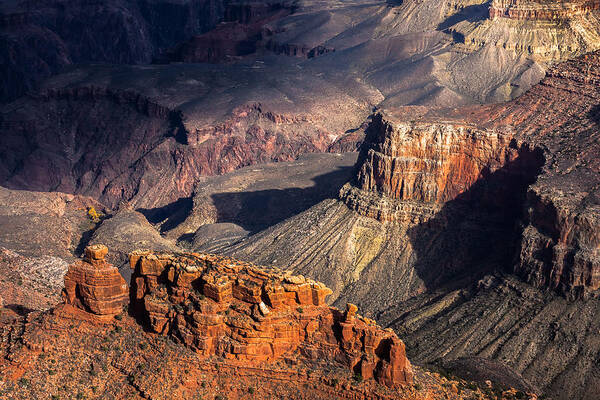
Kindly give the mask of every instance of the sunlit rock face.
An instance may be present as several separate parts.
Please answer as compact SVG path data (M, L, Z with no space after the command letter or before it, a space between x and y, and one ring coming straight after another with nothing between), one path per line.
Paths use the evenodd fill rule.
M586 14L594 10L600 9L600 1L596 0L576 0L566 1L560 0L556 1L542 0L493 0L490 9L490 18L506 18L520 20L545 21L564 21L576 16Z

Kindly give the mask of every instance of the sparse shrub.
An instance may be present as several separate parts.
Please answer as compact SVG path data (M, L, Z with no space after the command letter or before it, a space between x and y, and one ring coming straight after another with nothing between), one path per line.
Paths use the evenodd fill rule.
M48 369L48 374L51 375L55 375L56 373L57 372L51 369L49 371Z
M76 399L80 400L85 399L85 395L81 392L78 392L76 396Z
M88 208L87 214L88 216L92 222L96 223L100 222L101 214L98 213L93 206L92 206Z
M122 327L120 326L115 326L114 332L115 331L116 333L120 333L122 331Z
M146 342L143 342L139 343L139 348L142 350L146 350L148 348L148 344Z
M201 386L202 388L206 388L207 385L205 381L204 380L201 384Z
M133 374L129 374L127 378L128 382L132 385L135 380L135 376Z
M415 383L413 387L416 388L414 389L419 391L423 389L423 386L421 384L417 383Z
M302 314L304 311L302 307L297 307L297 311Z
M219 395L221 394L215 396L215 400L227 400L227 398L223 395Z
M29 380L25 378L20 378L19 380L19 384L24 387L28 387L29 385Z
M355 375L354 373L353 380L357 383L359 383L363 381L363 378L361 374L357 373Z
M250 394L254 394L255 393L255 389L253 387L249 387L248 389L248 393Z
M119 321L121 321L123 319L123 315L121 314L117 314L116 316L115 314L115 319Z
M60 400L60 395L56 394L54 395L52 395L51 398L53 400Z
M330 385L334 387L337 386L339 382L337 378L333 378L330 383L332 384Z

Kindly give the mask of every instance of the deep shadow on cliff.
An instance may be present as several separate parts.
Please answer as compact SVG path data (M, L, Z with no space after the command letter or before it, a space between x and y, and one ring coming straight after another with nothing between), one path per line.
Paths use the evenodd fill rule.
M493 172L482 171L481 176L469 189L459 195L453 200L446 202L439 212L431 219L408 229L407 234L415 254L416 260L414 267L416 272L430 291L444 286L459 287L479 279L484 275L496 271L512 272L512 265L519 252L519 241L523 227L521 222L523 215L528 186L534 183L544 162L544 157L540 148L530 149L526 144L519 148L517 158L508 162L500 169ZM513 140L511 146L518 146Z
M301 187L276 188L261 190L247 190L211 193L209 197L211 204L216 209L210 211L213 224L234 224L252 234L265 229L300 213L326 199L336 198L340 186L348 180L352 174L354 167L348 166L338 166L332 171L313 177L311 186ZM194 202L192 197L184 197L163 207L148 209L137 209L147 218L150 223L159 224L161 232L166 232L179 226L193 212ZM286 176L286 168L282 168L280 179L284 182L291 178ZM181 240L192 239L190 234L178 238Z
M302 212L326 199L336 198L340 187L351 176L353 167L340 167L336 170L313 178L314 185L306 188L295 188L266 190L243 192L217 193L211 196L217 208L217 217L219 222L229 222L236 223L252 233L256 233Z

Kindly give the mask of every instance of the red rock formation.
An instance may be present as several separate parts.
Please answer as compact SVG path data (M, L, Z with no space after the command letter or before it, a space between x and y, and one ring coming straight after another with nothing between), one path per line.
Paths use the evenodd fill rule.
M374 378L387 386L403 385L412 383L412 370L402 342L391 330L382 330L372 321L356 315L357 307L350 304L345 314L327 306L324 300L332 291L320 283L276 269L265 269L228 258L196 253L181 255L161 254L139 251L131 254L130 263L134 273L132 279L132 296L137 312L145 315L152 330L159 333L172 335L204 356L215 356L261 364L288 358L300 358L315 362L323 359L333 361L345 366L366 379Z
M63 296L65 303L93 314L103 319L109 319L122 311L123 307L127 303L128 291L127 285L117 269L110 264L106 263L104 259L108 252L107 246L99 245L93 245L85 248L85 258L70 266L65 278L65 285Z
M539 0L494 0L491 5L489 10L491 19L498 18L507 18L519 20L552 21L564 21L574 16L589 13L590 11L600 9L600 0L561 0L557 1Z
M381 114L374 117L373 122L369 128L372 132L367 140L371 147L364 150L363 161L357 176L357 185L361 190L378 192L394 199L441 203L451 200L471 186L486 173L493 172L517 157L517 150L509 147L512 136L511 132L483 130L467 125L434 124L430 123L390 123Z

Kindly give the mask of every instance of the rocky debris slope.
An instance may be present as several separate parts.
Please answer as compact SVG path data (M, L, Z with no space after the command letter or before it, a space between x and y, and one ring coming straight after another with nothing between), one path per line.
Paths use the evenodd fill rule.
M87 213L91 206L100 213L105 207L91 198L62 193L49 193L13 190L0 187L0 246L4 247L25 256L33 256L37 257L50 256L60 257L66 260L72 260L74 254L83 249L78 249L82 237L96 226Z
M196 186L188 208L176 207L144 211L149 220L160 224L160 228L166 237L183 240L193 239L193 246L218 244L221 240L237 240L251 232L257 232L297 214L327 198L336 198L340 187L352 177L356 153L332 154L308 154L300 156L297 161L263 164L247 167L219 176L200 178ZM229 230L233 233L231 239L226 235ZM214 230L214 236L208 233L209 228ZM202 226L202 232L195 232Z
M5 248L0 248L0 297L3 301L5 309L17 314L25 314L32 311L47 310L61 302L61 291L64 286L64 276L68 269L68 263L63 258L47 255L27 257Z
M436 363L459 375L475 380L482 368L488 370L485 376L496 383L519 387L532 384L536 387L533 391L544 394L549 398L560 400L582 399L591 400L596 399L600 390L597 343L600 338L599 314L600 304L597 298L584 300L568 301L563 297L541 291L521 281L515 276L490 275L472 285L454 290L443 290L422 295L403 303L380 314L378 321L385 326L393 327L405 341L411 361L418 363ZM503 372L508 366L512 371L513 379L507 379L511 374ZM484 364L479 358L487 359Z

